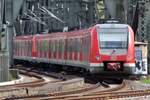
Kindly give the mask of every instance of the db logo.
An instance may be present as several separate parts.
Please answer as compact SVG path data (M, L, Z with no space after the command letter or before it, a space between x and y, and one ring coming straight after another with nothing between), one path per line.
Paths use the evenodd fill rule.
M112 60L116 60L117 58L117 56L113 55L112 55L110 59Z

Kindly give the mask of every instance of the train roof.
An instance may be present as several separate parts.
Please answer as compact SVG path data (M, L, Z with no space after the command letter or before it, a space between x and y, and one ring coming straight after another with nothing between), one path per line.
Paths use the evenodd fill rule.
M18 36L12 37L15 39L29 39L33 37L33 35L26 35L24 36Z
M79 36L83 34L84 34L88 33L83 31L89 31L93 28L95 27L104 28L126 28L130 25L125 24L121 24L111 23L106 23L104 24L97 24L88 28L84 29L71 31L65 32L58 32L54 33L40 34L31 35L21 36L14 37L14 38L19 39L26 39L33 38L35 36L38 38L44 38L49 37L56 38L61 37L59 38L64 37L68 36L66 37L73 36Z

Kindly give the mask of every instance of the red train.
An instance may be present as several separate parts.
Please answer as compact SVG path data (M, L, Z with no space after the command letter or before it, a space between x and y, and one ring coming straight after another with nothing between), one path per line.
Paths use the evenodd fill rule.
M129 26L125 24L116 24L112 23L114 24L98 24L94 26L87 29L80 30L69 32L61 32L49 34L39 34L27 36L18 36L14 38L14 59L20 60L24 60L48 63L53 64L58 64L67 66L71 68L73 66L77 68L82 68L92 73L109 72L122 72L126 73L133 74L135 70L135 61L134 40L134 34L130 26Z

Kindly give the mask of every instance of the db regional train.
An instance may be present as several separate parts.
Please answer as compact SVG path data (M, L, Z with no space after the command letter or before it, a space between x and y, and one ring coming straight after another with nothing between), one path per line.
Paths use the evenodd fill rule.
M19 60L39 62L42 63L42 62L50 64L57 64L65 66L79 68L84 69L89 72L92 73L113 72L121 72L131 74L135 71L135 61L134 40L134 33L132 29L129 25L124 24L120 24L110 23L108 24L98 24L89 28L80 30L77 30L69 32L60 32L48 34L40 34L25 36L18 36L14 37L14 59Z

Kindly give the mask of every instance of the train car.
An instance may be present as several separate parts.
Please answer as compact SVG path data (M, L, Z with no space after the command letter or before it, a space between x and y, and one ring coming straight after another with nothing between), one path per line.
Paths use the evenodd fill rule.
M22 59L26 57L32 57L33 55L32 56L33 52L32 50L33 50L32 46L33 48L33 43L32 45L33 41L32 38L33 40L33 36L18 36L17 38L16 36L13 45L14 43L14 48L13 52L14 50L14 55L16 58L17 59ZM26 60L25 58L24 60Z
M68 32L63 32L47 34L43 34L30 36L23 36L15 37L14 40L14 59L21 60L26 60L31 61L42 62L50 64L56 64L68 66L70 68L74 67L75 68L79 68L83 69L92 73L111 72L120 72L124 73L133 74L135 70L135 61L134 40L134 34L130 26L129 26L125 24L116 24L112 23L114 24L98 24L89 28L81 30L79 30Z

